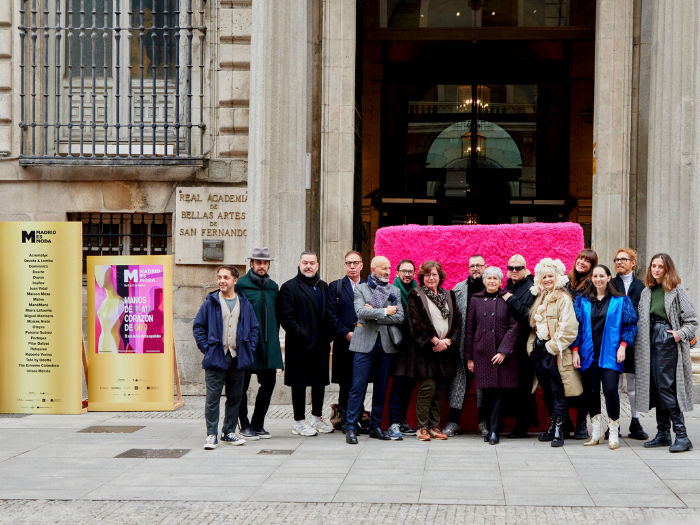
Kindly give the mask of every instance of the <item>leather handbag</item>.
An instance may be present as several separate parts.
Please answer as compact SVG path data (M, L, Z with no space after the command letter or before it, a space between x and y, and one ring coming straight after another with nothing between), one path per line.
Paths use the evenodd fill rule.
M401 345L403 340L403 334L399 326L395 325L388 325L388 330L390 338L392 342L395 346Z

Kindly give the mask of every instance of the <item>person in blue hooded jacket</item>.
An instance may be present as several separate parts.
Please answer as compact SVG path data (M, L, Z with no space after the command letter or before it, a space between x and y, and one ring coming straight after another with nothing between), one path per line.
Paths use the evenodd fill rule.
M226 394L225 413L221 441L233 445L242 445L246 440L236 437L236 428L241 400L244 392L245 372L253 367L255 350L258 342L259 326L254 310L244 294L235 292L234 288L239 276L238 270L233 265L223 265L217 270L218 290L209 293L199 310L193 325L194 338L199 349L204 355L202 367L205 371L206 394L205 415L207 434L205 449L214 449L217 445L220 400L223 386Z
M592 437L583 444L587 446L603 443L605 435L601 418L601 401L600 392L602 387L609 419L609 449L619 449L619 430L620 398L618 388L618 382L623 370L626 348L634 343L637 332L637 316L630 299L619 292L613 283L610 270L605 265L598 265L593 268L590 282L576 299L574 308L579 327L577 337L572 346L574 367L580 368L587 411L590 413L592 425Z

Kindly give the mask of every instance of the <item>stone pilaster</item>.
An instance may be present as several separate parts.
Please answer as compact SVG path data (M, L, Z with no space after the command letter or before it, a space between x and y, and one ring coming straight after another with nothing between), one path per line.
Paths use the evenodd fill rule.
M629 243L629 198L631 110L633 27L633 0L598 0L596 12L594 119L594 135L593 140L596 145L596 172L593 177L593 202L592 245L597 252L601 263L611 265L617 249Z
M695 0L674 0L653 3L650 107L649 112L649 151L647 193L647 224L646 265L653 255L664 251L672 257L682 279L682 285L688 289L696 311L700 311L700 260L698 256L698 244L700 240L700 216L697 211L700 200L700 133L700 82L697 61L700 54L700 7ZM694 381L700 388L700 349L693 352Z
M275 260L271 269L271 277L281 283L295 275L300 253L305 249L306 207L306 160L308 96L307 59L308 54L307 33L308 18L307 3L293 0L253 0L252 7L249 137L249 153L248 176L250 223L247 239L250 252L254 246L268 246Z
M344 275L342 264L344 254L352 248L354 195L355 109L356 8L356 0L323 0L322 117L321 140L321 240L322 276L330 281Z

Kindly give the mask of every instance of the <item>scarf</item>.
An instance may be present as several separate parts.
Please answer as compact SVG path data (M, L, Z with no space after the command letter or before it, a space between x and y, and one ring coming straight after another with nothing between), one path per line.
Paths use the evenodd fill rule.
M445 320L449 317L449 309L447 305L446 293L443 288L438 288L438 292L437 294L431 291L427 286L423 285L422 288L423 291L430 300L437 306Z
M264 290L267 285L270 281L270 277L267 273L262 277L255 273L251 268L248 273L251 282L262 290L261 297L262 306L261 311L260 328L262 328L262 334L264 342L268 342L267 310L266 296Z
M255 285L264 290L270 280L269 274L266 273L263 277L260 276L251 270L249 276L251 280Z
M405 313L408 312L408 295L413 289L417 288L418 284L414 279L406 290L406 286L397 275L394 280L393 285L399 289L404 312L404 319L403 324L408 326L408 315Z
M318 273L312 277L306 277L302 272L300 268L298 268L298 278L307 285L315 290L317 285L320 280Z
M483 280L480 278L473 280L470 276L467 280L467 302L466 307L468 312L468 310L471 299L475 294L480 292L485 289L485 285L483 284Z
M384 308L387 300L394 304L395 304L398 298L391 292L390 283L382 283L371 273L367 282L369 287L373 290L373 293L369 303L372 307L377 309Z

